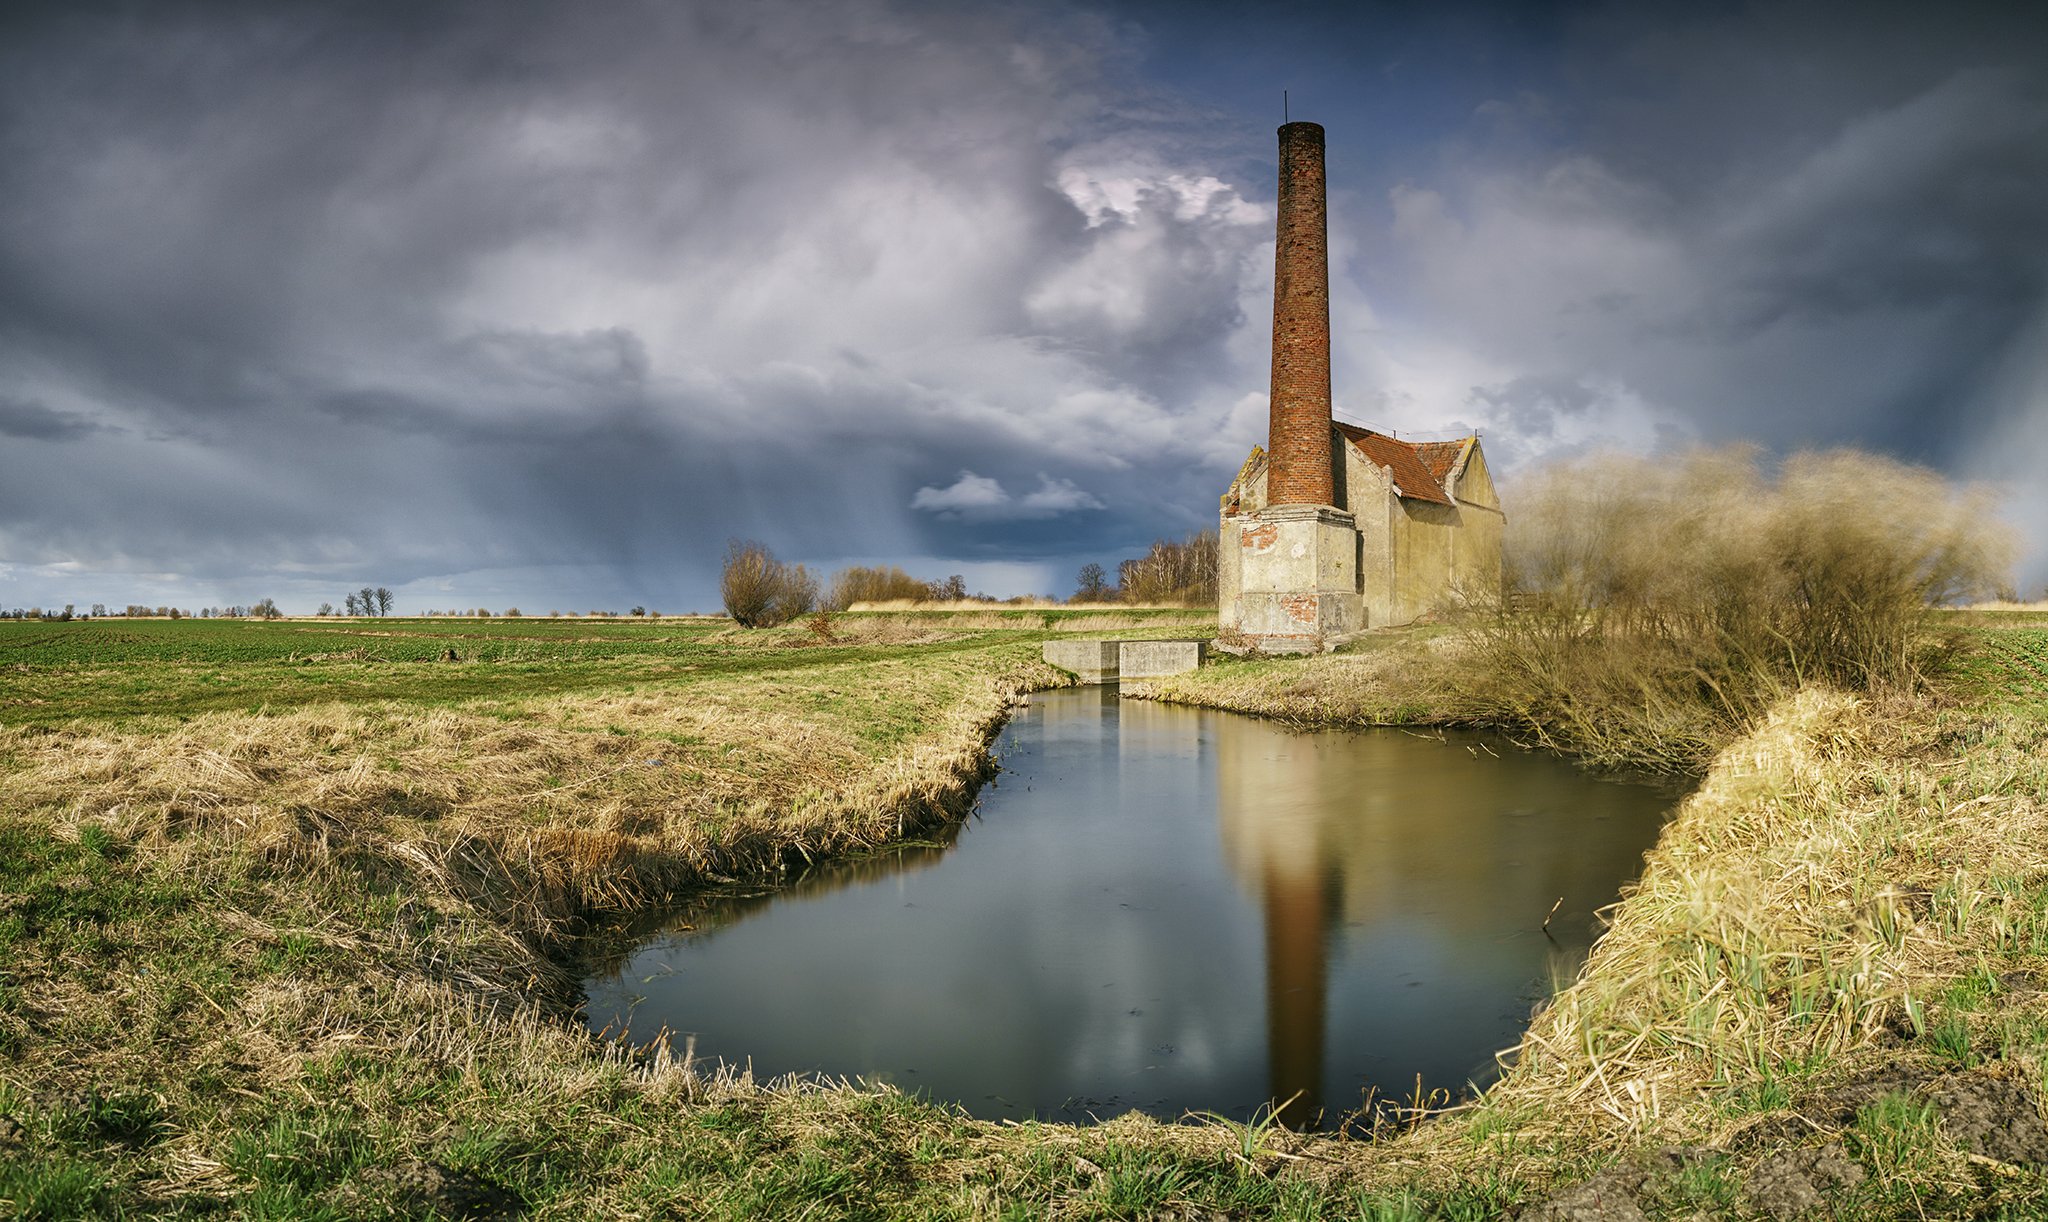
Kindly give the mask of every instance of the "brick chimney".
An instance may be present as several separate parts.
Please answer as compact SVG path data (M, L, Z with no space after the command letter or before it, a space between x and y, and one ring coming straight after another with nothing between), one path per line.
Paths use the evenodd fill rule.
M1334 504L1331 431L1330 349L1323 127L1313 122L1291 122L1279 128L1279 172L1269 444L1268 504Z

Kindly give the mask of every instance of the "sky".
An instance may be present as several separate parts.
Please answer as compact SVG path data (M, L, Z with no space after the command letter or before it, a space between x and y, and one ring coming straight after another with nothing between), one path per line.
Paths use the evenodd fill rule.
M1075 571L1214 524L1218 496L1265 429L1277 140L1283 110L1326 127L1337 414L1409 437L1481 430L1512 510L1514 475L1595 447L1652 452L1746 440L1772 454L1851 444L1989 483L2023 538L2022 591L2048 574L2048 6L1805 3L1584 5L833 2L51 3L0 8L0 606L278 603L299 614L366 584L395 589L398 609L712 610L726 541L750 537L818 570L887 563L998 595L1071 593Z

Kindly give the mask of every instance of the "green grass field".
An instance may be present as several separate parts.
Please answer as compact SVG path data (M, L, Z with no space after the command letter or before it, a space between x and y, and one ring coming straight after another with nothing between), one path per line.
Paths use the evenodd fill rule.
M1984 1112L2031 1141L2048 1053L2048 805L2048 621L1974 621L1947 693L1890 699L1807 692L1719 755L1585 975L1537 1023L1516 1067L1480 1105L1373 1144L1294 1135L1270 1126L1122 1118L1096 1127L991 1124L894 1092L703 1079L669 1058L596 1044L571 1011L587 920L630 916L726 878L771 881L804 856L860 852L960 813L987 769L987 743L1020 689L1061 682L1036 656L1051 634L1202 635L1214 622L1196 613L879 613L746 634L714 621L458 620L0 623L0 1217L372 1217L1495 1218L1576 1192L1626 1201L1650 1218L1777 1215L1768 1185L1807 1184L1835 1217L2035 1217L2048 1210L2048 1148L1973 1136L1954 1119ZM1314 724L1431 717L1426 699L1388 701L1386 679L1446 642L1425 628L1324 658L1231 662L1185 680L1190 697Z
M152 718L184 719L207 712L282 710L323 703L399 702L426 708L577 693L620 692L722 676L762 676L900 657L913 645L919 657L981 649L1114 623L1125 636L1213 630L1214 617L1182 611L1080 609L963 613L859 613L834 616L828 639L804 623L756 634L737 630L728 621L704 618L645 621L600 619L158 620L107 620L62 623L0 621L0 725L57 725L80 720L120 723Z

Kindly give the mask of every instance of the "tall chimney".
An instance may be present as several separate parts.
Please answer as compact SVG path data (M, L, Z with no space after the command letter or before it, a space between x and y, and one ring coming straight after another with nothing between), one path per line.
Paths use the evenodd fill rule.
M1323 127L1311 122L1290 122L1279 128L1279 172L1269 444L1268 504L1333 505L1333 500L1328 280Z

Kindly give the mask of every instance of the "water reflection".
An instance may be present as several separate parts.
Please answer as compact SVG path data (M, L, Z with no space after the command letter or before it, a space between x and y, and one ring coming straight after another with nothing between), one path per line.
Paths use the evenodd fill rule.
M1296 734L1247 718L1115 699L1113 687L1037 696L998 741L1005 771L953 848L888 857L818 871L780 894L706 905L590 987L589 1021L647 1039L663 1026L694 1034L697 1051L773 1074L798 1071L878 1077L964 1104L975 1115L1090 1117L1137 1107L1168 1118L1192 1108L1242 1117L1276 1099L1292 1124L1357 1109L1368 1094L1407 1096L1416 1082L1453 1089L1491 1073L1491 1052L1512 1042L1554 973L1571 970L1591 940L1592 915L1638 867L1669 797L1643 787L1597 781L1557 761L1475 738L1438 739L1397 732ZM1551 942L1540 926L1561 896Z
M1379 1061L1411 1065L1427 1082L1451 1088L1491 1079L1491 1055L1461 1064L1445 1061L1443 1050L1499 1047L1511 1031L1555 979L1573 970L1591 944L1595 908L1612 900L1621 881L1633 875L1665 803L1653 789L1595 781L1548 758L1529 756L1496 739L1387 730L1365 734L1225 735L1216 740L1217 818L1223 852L1240 886L1260 903L1265 927L1269 1090L1289 1123L1312 1122L1323 1110L1325 1025L1331 969L1346 985L1340 1001L1355 1014L1347 1025ZM1524 989L1495 1000L1475 983L1521 977ZM1382 1098L1412 1096L1413 1085L1398 1079L1377 1082ZM1559 911L1548 932L1542 924L1555 904ZM1416 990L1451 994L1442 1003ZM1341 1106L1362 1106L1352 1092Z

